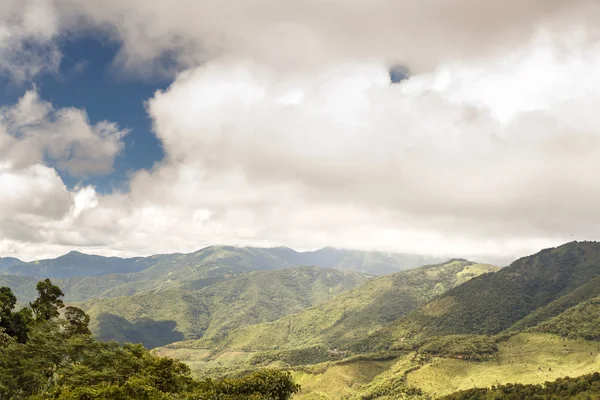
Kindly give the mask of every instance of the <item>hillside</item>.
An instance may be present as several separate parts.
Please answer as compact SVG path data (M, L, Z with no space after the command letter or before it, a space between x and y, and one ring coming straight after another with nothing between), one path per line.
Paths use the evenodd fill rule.
M189 345L197 347L218 345L223 348L253 350L292 349L323 344L329 347L342 347L366 336L370 332L393 321L436 296L476 276L497 270L497 267L460 260L453 260L447 263L422 267L374 279L355 289L342 294L319 306L308 309L298 314L288 316L274 322L240 328L233 331L223 340L216 343L204 341Z
M126 297L93 300L80 305L92 318L91 327L97 337L106 340L111 339L138 342L151 348L184 339L217 338L234 328L278 319L288 314L300 312L306 308L323 302L340 293L358 286L368 279L365 275L355 272L313 267L297 267L288 269L272 271L260 271L243 274L207 285L204 279L187 282L180 287Z
M580 376L600 369L599 339L600 323L600 243L574 242L523 258L503 269L456 260L440 265L428 266L373 279L322 304L271 322L235 329L221 339L185 341L158 348L157 353L185 360L199 376L236 374L264 366L289 368L302 387L297 399L339 399L343 397L360 399L435 398L461 390L510 384L535 385L567 376ZM493 395L485 390L474 394ZM531 387L526 390L544 390Z
M494 274L485 275L472 280L447 292L418 310L403 318L390 329L394 339L400 340L439 335L462 334L495 334L507 329L534 311L578 290L582 293L596 293L596 289L587 283L600 275L600 243L590 242L574 242L552 249L544 250L534 255L520 259ZM550 316L556 315L572 304L568 303L562 308L558 307Z
M600 297L597 297L572 307L555 317L541 323L535 329L536 331L556 334L565 337L574 339L578 338L588 340L600 340Z

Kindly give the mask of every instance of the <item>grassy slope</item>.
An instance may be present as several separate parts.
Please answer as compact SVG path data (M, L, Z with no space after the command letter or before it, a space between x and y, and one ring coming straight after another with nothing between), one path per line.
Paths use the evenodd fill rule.
M373 279L358 288L338 296L319 306L308 309L298 314L288 316L274 322L244 327L235 330L222 341L217 344L224 348L242 350L294 349L323 344L330 347L344 347L378 328L395 320L400 316L424 303L433 297L479 274L497 270L497 267L472 263L462 260L454 260L447 263L419 268ZM196 348L205 346L213 347L215 343L205 341L183 344Z
M566 376L578 376L600 370L600 353L598 342L564 339L554 335L534 333L519 334L500 344L498 359L493 361L475 362L452 358L420 358L414 353L408 353L393 360L361 359L355 361L330 363L309 367L297 368L293 373L294 378L302 385L302 392L294 398L305 400L312 399L393 399L404 398L419 399L434 398L460 390L510 383L536 384Z
M599 343L595 342L588 342L581 340L569 340L553 335L530 333L523 333L513 337L506 342L501 344L498 361L493 361L476 363L455 359L435 359L421 368L407 375L407 384L420 388L429 394L444 395L455 391L478 387L488 387L494 385L508 383L541 383L561 377L568 376L577 376L597 371L600 367Z
M102 339L112 339L140 342L150 347L167 344L179 340L199 338L203 336L214 338L224 334L234 327L274 320L325 301L337 294L360 285L367 279L364 274L314 267L299 267L282 270L254 272L237 276L225 281L215 283L197 290L192 290L199 282L189 282L188 289L170 289L121 298L95 299L81 306L92 318L92 329Z

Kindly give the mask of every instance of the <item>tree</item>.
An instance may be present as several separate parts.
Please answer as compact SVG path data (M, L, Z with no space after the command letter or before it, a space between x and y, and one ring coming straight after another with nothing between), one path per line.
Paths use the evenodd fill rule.
M62 319L58 310L65 306L60 299L62 292L48 280L38 282L38 299L31 303L31 308L25 308L16 313L12 312L14 295L8 290L2 290L1 311L10 310L10 327L20 335L7 335L0 326L0 400L17 399L42 400L92 400L96 399L137 400L287 400L300 389L292 380L290 374L274 370L259 372L237 379L195 381L188 366L174 359L158 357L152 354L140 344L124 344L98 341L91 336L88 325L89 317L79 308L67 307Z
M67 322L66 331L66 335L69 337L75 335L90 335L91 333L89 327L90 317L82 310L76 307L69 306L66 307L64 315Z
M16 298L9 287L0 287L0 327L7 329L10 327L12 316L12 311L16 304Z
M24 343L27 339L27 334L29 330L28 326L32 319L31 310L27 308L24 308L17 312L13 312L17 300L9 287L0 287L0 328L4 334L17 339L20 343Z
M28 334L30 331L30 326L34 319L32 311L30 308L24 307L19 311L12 314L12 323L9 329L7 329L7 334L17 339L18 343L25 343L28 338Z
M64 307L64 302L59 298L65 295L58 286L53 285L49 279L46 280L38 282L36 287L38 294L38 298L32 303L30 303L31 308L36 317L36 321L47 321L60 316L59 309Z

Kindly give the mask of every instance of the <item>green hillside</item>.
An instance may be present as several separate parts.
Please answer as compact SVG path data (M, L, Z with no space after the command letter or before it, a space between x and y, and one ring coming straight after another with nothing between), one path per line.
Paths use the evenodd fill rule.
M572 242L554 249L544 250L534 255L520 259L496 273L481 276L453 289L402 319L390 329L394 340L410 340L421 337L456 334L496 334L510 327L536 310L579 290L579 294L585 299L584 293L595 293L597 289L587 283L600 275L600 244L592 242ZM555 315L565 309L559 307L550 316Z
M186 339L217 338L234 328L275 320L292 313L298 313L306 308L323 302L340 293L358 286L369 278L362 273L313 267L298 267L275 271L260 271L243 274L205 286L204 279L186 282L178 288L138 294L134 296L92 300L80 306L92 317L91 327L96 336L104 340L111 339L141 343L148 347L154 347Z
M453 260L447 263L423 267L373 279L353 290L340 295L323 304L273 322L236 329L224 339L216 342L203 341L189 345L197 347L217 345L222 348L251 350L293 349L317 345L325 345L330 348L347 346L363 338L376 329L393 321L436 296L476 276L497 270L497 267L460 260Z
M502 390L545 391L544 382L571 376L580 376L600 370L600 284L600 243L574 242L521 259L504 269L457 260L445 264L423 267L373 279L322 304L271 322L234 329L222 338L179 342L157 349L157 353L182 359L200 376L237 374L267 366L291 369L295 380L303 386L296 399L395 399L400 398L431 399L474 388L495 388L461 393L485 396L472 398L499 398L497 387L503 384Z
M553 301L546 305L535 310L509 328L508 332L518 332L533 327L558 315L570 308L591 299L600 296L600 276L591 280L569 293Z
M24 300L31 301L34 297L29 280L14 277L51 277L63 290L67 301L79 302L99 297L103 298L129 296L146 291L153 291L169 289L179 289L191 280L195 280L199 286L206 285L225 280L242 273L259 270L275 270L304 265L312 265L327 268L364 272L373 275L385 274L419 266L437 258L417 255L371 252L326 248L310 252L299 252L285 247L269 248L235 247L231 246L211 246L189 254L156 255L148 257L127 259L87 255L75 252L54 259L23 263L14 259L0 259L0 284L8 286Z
M578 338L589 340L600 340L600 297L596 297L566 310L562 313L555 317L543 322L536 327L535 330L541 332L553 333L561 336L575 339Z

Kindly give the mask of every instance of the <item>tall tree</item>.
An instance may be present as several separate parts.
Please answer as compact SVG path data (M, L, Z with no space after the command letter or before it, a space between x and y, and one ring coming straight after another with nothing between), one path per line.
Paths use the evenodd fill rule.
M79 308L71 306L67 306L65 310L64 316L67 322L66 332L68 337L75 335L91 335L91 332L89 328L90 317L82 310Z
M8 329L10 325L12 315L12 311L16 304L16 298L9 287L0 287L0 327Z
M36 287L38 293L38 297L34 302L30 304L37 321L47 321L57 317L60 315L59 309L64 307L64 302L59 298L64 296L64 294L58 286L53 285L49 278L39 282Z

